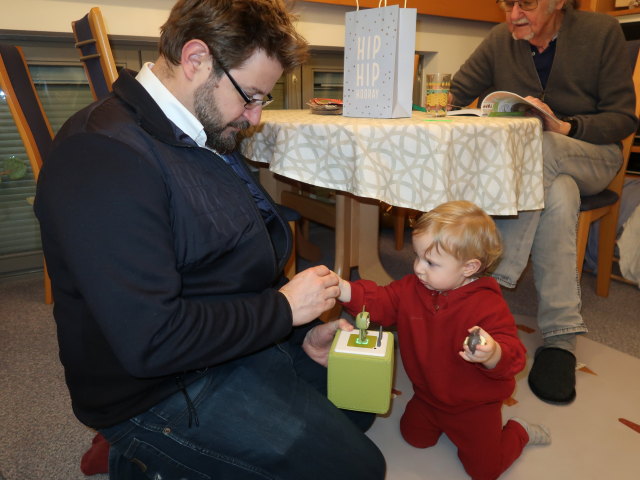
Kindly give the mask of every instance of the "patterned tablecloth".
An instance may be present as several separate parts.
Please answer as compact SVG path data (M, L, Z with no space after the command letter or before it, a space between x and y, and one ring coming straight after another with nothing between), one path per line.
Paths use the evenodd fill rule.
M445 201L460 199L472 201L493 215L513 215L519 210L541 209L543 205L541 139L542 131L539 119L532 118L447 117L443 119L430 119L423 113L416 111L410 119L371 119L311 114L309 110L264 110L261 125L254 128L242 142L244 156L260 162L267 162L271 171L289 178L310 184L379 200L391 205L426 211Z

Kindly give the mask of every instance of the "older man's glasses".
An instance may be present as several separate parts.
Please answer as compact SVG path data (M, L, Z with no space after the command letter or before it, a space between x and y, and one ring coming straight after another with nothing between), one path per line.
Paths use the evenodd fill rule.
M249 97L247 93L243 90L232 76L225 66L214 57L214 59L226 75L232 84L245 102L244 109L253 109L259 107L264 107L268 105L273 102L272 94L267 94L265 98Z
M504 0L496 0L496 2L500 7L503 11L508 12L512 11L515 4L517 3L520 9L524 11L531 11L537 8L538 4L538 0L520 0L516 1Z

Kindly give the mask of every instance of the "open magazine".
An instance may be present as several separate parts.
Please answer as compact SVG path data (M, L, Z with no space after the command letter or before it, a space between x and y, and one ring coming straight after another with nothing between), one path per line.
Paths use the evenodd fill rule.
M491 93L484 98L479 109L464 109L447 112L447 115L453 115L500 116L524 116L527 111L533 109L541 113L550 119L559 123L560 121L545 111L536 106L521 96L511 92L505 91L497 91Z

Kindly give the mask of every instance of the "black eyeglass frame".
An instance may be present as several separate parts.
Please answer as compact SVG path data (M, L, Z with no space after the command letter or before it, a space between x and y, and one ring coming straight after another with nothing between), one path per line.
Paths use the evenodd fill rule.
M533 6L529 8L525 8L521 5L521 1L517 0L496 0L496 2L503 11L508 12L512 11L515 3L518 3L519 8L524 11L532 11L537 8L539 4L539 0L533 0Z
M245 102L244 109L253 109L259 107L265 107L273 102L273 98L270 93L266 95L266 99L258 99L250 97L244 91L230 73L228 69L218 60L212 55L213 58L217 63L220 68L225 74Z

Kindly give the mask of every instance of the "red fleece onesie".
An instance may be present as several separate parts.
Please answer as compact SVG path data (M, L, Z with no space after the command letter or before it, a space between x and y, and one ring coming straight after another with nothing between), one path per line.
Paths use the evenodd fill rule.
M429 290L420 283L415 275L411 274L383 288L368 280L351 281L351 301L343 305L353 315L360 312L364 306L370 314L371 321L386 326L397 325L399 347L404 367L413 385L414 395L408 404L401 420L401 432L406 441L416 447L425 448L436 444L440 434L445 433L458 448L458 454L468 474L475 480L495 479L510 466L521 453L528 440L528 434L518 422L510 421L502 428L501 403L512 394L515 386L514 376L524 368L526 363L526 349L518 338L515 322L495 280L490 277L483 277L456 289L444 292ZM502 355L496 367L490 370L480 364L467 362L459 354L469 328L479 325L500 344Z

